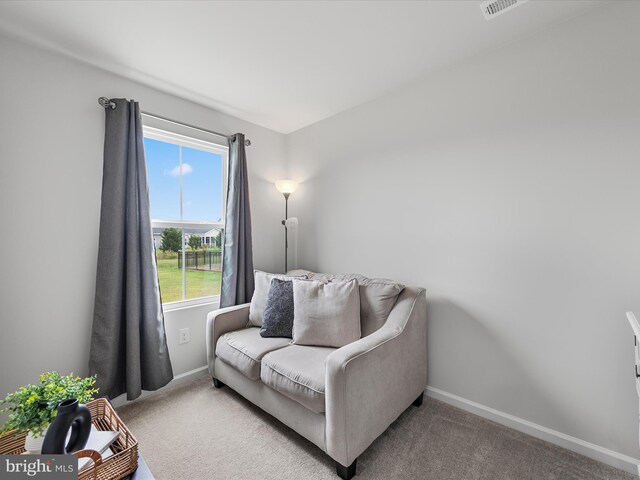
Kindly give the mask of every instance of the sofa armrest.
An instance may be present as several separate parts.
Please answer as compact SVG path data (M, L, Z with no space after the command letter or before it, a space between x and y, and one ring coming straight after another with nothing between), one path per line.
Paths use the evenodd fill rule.
M214 369L216 344L220 336L231 331L246 328L249 323L249 303L228 307L212 311L207 315L206 330L206 339L207 359L209 371L212 377L215 377Z
M424 289L407 287L401 294L384 326L372 334L335 351L328 356L326 364L326 452L335 460L345 466L349 465L426 389L426 297Z

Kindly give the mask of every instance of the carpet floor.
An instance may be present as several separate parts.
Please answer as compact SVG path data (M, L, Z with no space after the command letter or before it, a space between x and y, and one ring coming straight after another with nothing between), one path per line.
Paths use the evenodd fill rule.
M250 479L301 479L336 480L334 461L318 448L228 388L215 389L207 376L121 407L118 412L139 441L140 450L156 480ZM633 479L637 477L453 407L425 396L424 404L420 408L410 407L359 457L356 479L507 480L592 480Z

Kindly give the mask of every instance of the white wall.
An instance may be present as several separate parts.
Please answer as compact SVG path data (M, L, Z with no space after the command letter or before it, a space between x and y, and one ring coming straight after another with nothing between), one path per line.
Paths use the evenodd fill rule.
M300 217L299 265L321 271L357 272L426 287L428 292L428 385L627 455L638 457L638 401L634 390L632 336L624 315L626 309L640 311L640 161L640 28L640 3L619 1L442 73L425 82L295 132L287 137L290 175L304 182L290 200L291 214Z
M85 374L87 370L94 295L102 172L102 156L104 129L104 111L96 104L99 96L132 98L140 102L143 109L171 118L222 132L243 132L253 142L247 151L250 172L255 266L265 270L280 270L283 263L281 243L281 196L271 183L284 175L285 139L282 135L59 56L0 37L0 280L1 327L0 332L0 396L27 382L35 382L39 373L52 370ZM169 346L175 376L206 365L204 338L205 316L212 306L167 312L166 319ZM191 328L191 342L184 345L177 345L178 329Z

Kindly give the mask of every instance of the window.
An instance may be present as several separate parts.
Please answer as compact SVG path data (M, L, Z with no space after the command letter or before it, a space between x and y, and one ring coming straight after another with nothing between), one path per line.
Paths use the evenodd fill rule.
M204 303L218 300L220 291L222 258L221 250L224 225L224 201L226 193L226 171L229 148L211 142L145 126L144 139L153 232L161 295L164 304Z

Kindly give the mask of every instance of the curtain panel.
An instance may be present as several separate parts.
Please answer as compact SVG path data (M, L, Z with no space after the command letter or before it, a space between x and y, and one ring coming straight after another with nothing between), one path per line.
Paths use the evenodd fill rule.
M222 279L220 302L221 308L250 302L254 289L254 281L252 247L252 235L247 166L244 134L237 133L229 138L229 168L223 254Z
M89 367L90 374L97 374L97 384L100 388L100 394L114 398L126 392L129 400L135 399L145 390L156 390L166 385L173 377L166 339L164 321L153 241L141 117L138 103L124 99L112 99L117 108L106 108L102 197L95 300Z

